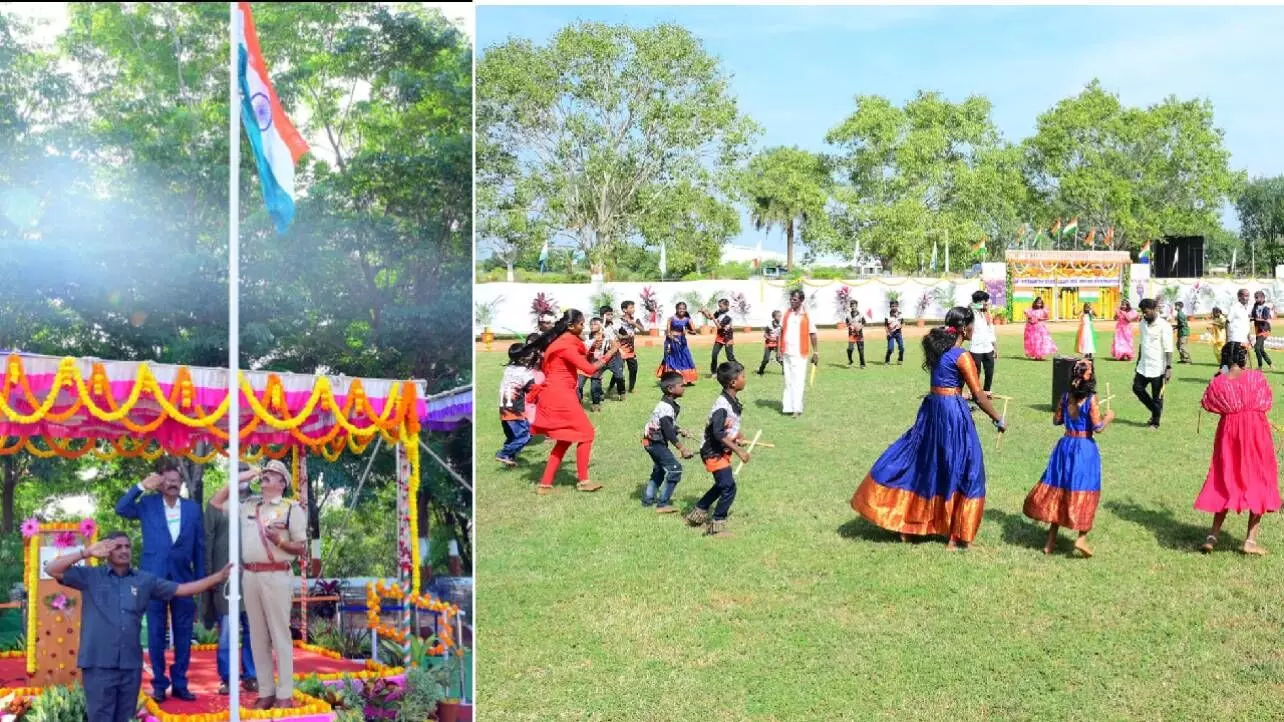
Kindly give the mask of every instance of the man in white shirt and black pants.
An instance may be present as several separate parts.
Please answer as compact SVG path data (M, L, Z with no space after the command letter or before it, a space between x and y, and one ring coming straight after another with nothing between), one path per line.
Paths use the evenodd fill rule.
M988 396L990 394L996 357L996 336L989 311L990 295L984 290L978 290L972 294L972 307L974 311L974 326L969 350L975 361L983 369L983 389Z
M1159 429L1163 406L1163 386L1171 379L1173 348L1173 330L1168 321L1159 316L1155 299L1146 298L1141 300L1139 307L1143 317L1140 326L1137 362L1133 385L1133 392L1150 411L1152 416L1147 426L1153 429Z
M1241 343L1247 350L1252 348L1251 328L1249 303L1250 299L1250 294L1247 288L1240 288L1237 294L1237 303L1230 304L1227 316L1227 343Z

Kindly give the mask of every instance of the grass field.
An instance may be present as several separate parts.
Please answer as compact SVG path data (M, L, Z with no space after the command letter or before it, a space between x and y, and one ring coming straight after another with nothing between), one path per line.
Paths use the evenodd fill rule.
M1019 335L1001 335L995 393L1012 395L1009 433L997 453L993 427L980 423L988 476L987 508L979 536L970 551L950 555L940 539L907 545L854 515L847 502L876 457L911 424L927 384L918 339L908 339L905 366L881 366L882 333L875 328L866 347L880 362L863 371L845 368L845 342L821 340L821 367L801 420L779 414L782 380L778 367L748 380L744 429L778 445L755 453L743 472L729 524L735 539L706 539L676 516L644 511L638 502L651 465L638 439L658 395L652 375L659 346L639 349L643 374L636 395L591 415L598 429L590 477L606 487L595 495L574 492L573 455L568 455L554 495L540 498L532 491L550 445L528 446L517 469L504 470L492 459L502 440L497 410L482 403L477 413L477 600L479 705L488 720L1111 720L1284 720L1284 521L1268 515L1259 540L1274 554L1260 560L1239 554L1246 517L1230 517L1218 554L1195 553L1211 517L1191 509L1207 468L1216 421L1206 416L1195 434L1199 397L1215 369L1210 346L1194 346L1195 366L1176 366L1161 432L1144 429L1148 414L1131 393L1132 363L1099 360L1100 389L1111 381L1119 420L1099 438L1104 474L1102 501L1090 539L1097 556L1072 559L1066 532L1055 557L1039 553L1047 529L1022 516L1022 502L1061 432L1050 425L1050 363L1024 360ZM716 383L702 378L683 402L683 426L698 433L716 392ZM693 459L674 497L687 510L708 487L711 477ZM479 398L496 397L503 356L477 354ZM740 340L740 358L756 366L762 350L757 332ZM706 372L710 347L695 347L696 364ZM1073 349L1072 332L1054 335L1062 352ZM1108 353L1110 336L1102 329L1096 347Z

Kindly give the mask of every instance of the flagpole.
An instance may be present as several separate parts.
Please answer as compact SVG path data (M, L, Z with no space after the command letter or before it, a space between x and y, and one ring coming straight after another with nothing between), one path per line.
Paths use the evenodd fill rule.
M240 559L239 410L239 190L240 132L238 65L237 2L229 2L229 196L228 365L227 381L229 397L228 424L228 483L230 491L228 513L228 559L239 565ZM231 576L228 600L229 668L229 704L230 722L240 722L240 661L241 657L240 602L240 576L239 567Z

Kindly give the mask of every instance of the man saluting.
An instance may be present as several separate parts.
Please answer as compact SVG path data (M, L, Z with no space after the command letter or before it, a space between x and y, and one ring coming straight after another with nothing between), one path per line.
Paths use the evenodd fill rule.
M87 549L60 556L47 563L46 573L63 586L81 591L83 609L77 665L81 668L89 722L125 722L135 717L142 672L141 621L151 602L167 602L177 598L188 598L213 588L227 579L233 566L229 564L217 573L196 581L179 584L131 566L131 542L124 532L113 532ZM93 567L77 565L90 557L107 560L106 564Z

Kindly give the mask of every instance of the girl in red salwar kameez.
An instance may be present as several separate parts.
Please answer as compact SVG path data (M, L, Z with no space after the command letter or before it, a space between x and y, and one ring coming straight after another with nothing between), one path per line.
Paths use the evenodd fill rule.
M1244 554L1265 555L1267 551L1256 542L1258 529L1263 514L1280 510L1281 502L1271 426L1267 415L1272 405L1272 394L1268 380L1260 371L1248 370L1248 349L1240 344L1227 344L1223 349L1221 363L1229 370L1214 377L1204 393L1201 407L1220 416L1208 475L1194 505L1195 509L1214 514L1212 529L1200 550L1206 554L1215 548L1218 534L1229 511L1249 512L1247 536L1242 548Z
M585 318L579 310L570 309L546 332L527 345L544 352L543 369L545 379L538 393L539 409L531 430L533 434L542 434L555 441L537 490L541 494L549 494L553 488L553 481L567 451L573 443L576 447L577 490L587 492L598 491L603 487L588 480L588 468L595 431L583 408L577 392L577 374L581 372L590 376L597 373L614 354L617 345L613 340L602 356L603 362L593 363L588 360L587 349L581 338Z

